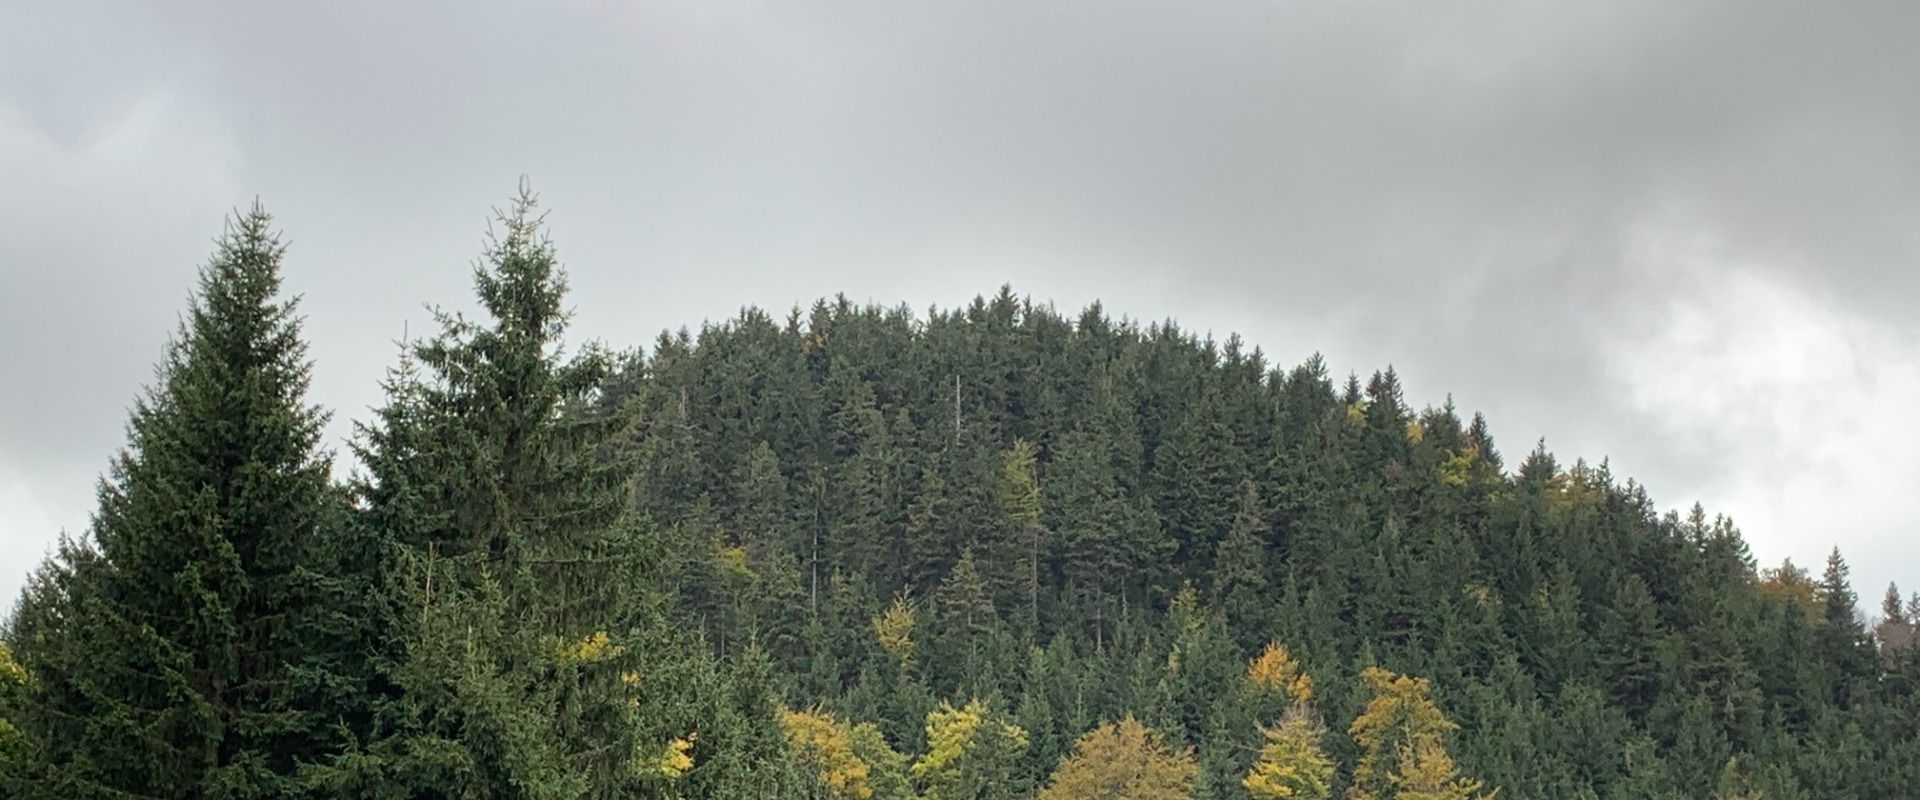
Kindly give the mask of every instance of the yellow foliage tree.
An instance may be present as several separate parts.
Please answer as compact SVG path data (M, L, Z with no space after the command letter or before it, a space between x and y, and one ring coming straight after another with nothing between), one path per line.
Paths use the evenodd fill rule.
M1247 681L1258 689L1283 692L1291 703L1303 703L1311 700L1313 687L1311 678L1292 657L1285 646L1277 642L1270 642L1259 655L1249 662L1246 674Z
M28 674L24 667L14 659L9 648L4 642L0 642L0 700L5 700L14 692L27 683ZM17 727L4 717L0 717L0 757L2 757L23 738Z
M868 783L869 767L856 753L852 745L848 728L830 715L819 710L797 711L783 709L778 714L778 721L796 760L811 771L830 797L839 800L868 800L874 794Z
M1296 800L1329 800L1334 766L1321 747L1324 729L1316 715L1303 703L1289 709L1275 725L1261 729L1265 739L1254 765L1242 783L1252 797L1262 800L1285 798Z
M0 686L15 686L24 685L27 680L27 670L13 658L10 649L4 642L0 642Z
M915 653L915 643L912 636L916 621L914 610L904 595L896 597L888 609L873 619L872 625L879 643L903 665L913 664Z
M576 663L592 663L615 658L624 653L624 647L612 642L606 631L597 631L577 641L565 642L559 645L557 655L561 661Z
M1428 680L1400 675L1378 667L1369 667L1361 676L1373 696L1349 730L1362 751L1347 793L1349 800L1472 800L1480 797L1481 782L1459 775L1457 768L1445 748L1444 737L1457 728L1430 699Z
M1392 776L1397 800L1473 800L1480 796L1481 782L1460 776L1450 755L1436 738L1423 738L1413 744L1411 751L1402 753L1398 772Z
M981 700L975 699L958 709L945 702L928 714L925 725L927 752L910 767L913 777L922 782L924 800L986 800L1013 796L1012 776L1015 763L1029 745L1026 730L994 715Z
M1099 726L1080 738L1069 755L1064 758L1038 796L1038 800L1183 800L1192 796L1197 765L1193 750L1170 750L1159 735L1128 714L1120 721Z
M744 547L715 544L715 557L723 572L737 583L750 583L759 577L750 566L747 552Z
M670 779L677 779L694 767L691 751L697 738L697 733L689 733L688 735L671 740L662 751L652 757L654 771Z
M1440 467L1441 482L1454 487L1462 487L1468 483L1472 468L1478 456L1477 446L1469 443L1459 451L1449 456Z

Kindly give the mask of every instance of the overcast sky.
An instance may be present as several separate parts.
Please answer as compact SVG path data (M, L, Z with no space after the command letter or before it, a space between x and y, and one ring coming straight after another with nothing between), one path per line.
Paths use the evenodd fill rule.
M1789 556L1811 567L1840 545L1870 606L1891 579L1920 590L1920 424L1920 47L1920 3L1702 2L920 2L114 3L0 1L0 589L8 599L59 532L86 528L95 487L227 212L260 196L291 241L286 283L302 300L316 368L312 399L334 410L332 448L373 402L404 325L425 326L422 303L464 304L488 215L527 173L543 196L575 290L576 334L624 346L752 304L779 310L838 292L883 303L956 304L1003 284L1071 311L1098 297L1115 313L1247 338L1285 365L1322 351L1339 373L1397 366L1412 402L1485 411L1511 465L1542 435L1563 462L1607 457L1669 509L1700 503L1734 518L1763 564Z

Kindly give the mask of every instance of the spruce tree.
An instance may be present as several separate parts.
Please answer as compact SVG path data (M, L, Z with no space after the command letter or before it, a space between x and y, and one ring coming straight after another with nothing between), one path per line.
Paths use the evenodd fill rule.
M311 373L294 301L280 297L285 248L257 203L230 224L205 268L183 325L157 370L158 381L135 404L128 427L129 440L99 488L99 506L87 542L69 545L46 569L15 622L40 633L17 638L21 665L33 676L20 723L44 760L23 796L283 797L299 793L299 770L336 746L332 704L336 622L337 495L329 484L330 460L317 446L327 416L304 400Z
M1823 611L1823 622L1817 637L1824 658L1829 664L1827 671L1830 701L1843 708L1850 707L1865 682L1873 677L1876 667L1873 645L1859 617L1858 599L1849 582L1849 568L1836 547L1830 554L1818 589Z
M1270 636L1270 594L1268 578L1272 571L1271 560L1265 545L1266 522L1264 509L1255 484L1250 480L1243 480L1240 487L1237 511L1214 559L1214 594L1241 646L1250 649Z
M621 796L662 777L646 756L682 732L651 729L646 711L664 695L650 672L667 653L645 588L651 538L630 517L631 462L614 447L631 436L629 415L597 401L614 364L609 354L592 346L569 358L563 347L565 279L535 212L535 198L523 188L473 275L486 323L440 313L441 333L410 348L418 369L403 369L364 444L369 512L404 562L396 578L389 681L401 690L380 736L364 750L337 763L329 785L360 796L577 798Z
M1045 531L1041 523L1041 495L1036 476L1037 449L1025 440L1016 439L1011 447L1002 452L995 493L997 515L987 563L988 577L1003 608L1025 605L1028 624L1037 626L1042 575L1041 570L1047 544Z

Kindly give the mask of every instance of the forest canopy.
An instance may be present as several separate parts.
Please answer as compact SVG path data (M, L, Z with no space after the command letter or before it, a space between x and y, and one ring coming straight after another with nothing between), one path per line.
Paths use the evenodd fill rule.
M521 192L471 273L480 313L438 316L434 334L404 343L378 408L356 427L344 483L321 439L328 413L306 401L310 369L297 302L281 294L287 249L258 205L231 220L102 481L92 525L40 565L0 632L0 796L27 798L809 798L841 800L1676 798L1882 798L1920 787L1920 601L1892 587L1867 618L1838 550L1819 571L1758 565L1732 523L1701 508L1663 512L1636 482L1535 446L1510 467L1482 416L1408 403L1393 369L1338 378L1319 356L1283 368L1246 343L1112 317L1098 305L1068 315L1005 288L950 310L860 305L838 295L778 318L756 308L628 350L569 342L565 275L531 193Z

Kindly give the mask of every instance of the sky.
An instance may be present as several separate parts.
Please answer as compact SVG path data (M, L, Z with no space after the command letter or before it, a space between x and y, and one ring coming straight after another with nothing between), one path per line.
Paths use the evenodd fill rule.
M884 304L955 305L1002 286L1072 311L1098 298L1115 314L1250 340L1283 366L1322 352L1337 373L1396 367L1412 403L1483 411L1512 465L1542 436L1564 464L1581 456L1641 482L1661 507L1729 514L1764 566L1788 557L1814 569L1838 545L1869 608L1891 580L1920 590L1920 520L1909 499L1920 483L1920 239L1920 3L1732 0L1583 3L1180 2L660 2L211 4L0 1L0 235L0 597L10 598L58 534L86 530L98 477L125 440L126 410L153 373L225 216L259 198L278 219L315 366L311 400L334 411L326 442L344 461L352 420L366 418L402 333L426 328L428 303L463 308L490 214L529 175L572 279L576 337L625 347L753 305L780 311L837 293Z

